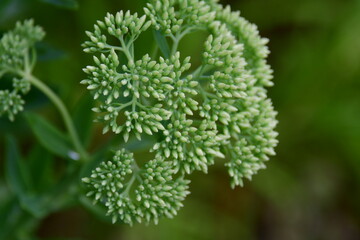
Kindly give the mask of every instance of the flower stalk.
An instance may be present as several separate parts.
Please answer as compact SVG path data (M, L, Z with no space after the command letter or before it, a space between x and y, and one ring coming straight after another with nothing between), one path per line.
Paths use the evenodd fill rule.
M89 160L89 156L82 144L77 133L74 125L70 115L67 109L61 99L45 84L37 78L32 75L26 73L23 77L29 81L30 83L36 87L48 97L56 107L58 110L64 122L66 128L68 132L72 143L77 153L79 154L80 158L79 160L85 162Z

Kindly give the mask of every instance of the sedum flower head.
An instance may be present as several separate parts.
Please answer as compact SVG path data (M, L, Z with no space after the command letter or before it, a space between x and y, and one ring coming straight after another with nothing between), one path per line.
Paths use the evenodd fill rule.
M106 206L114 221L119 220L127 223L157 221L161 216L172 217L182 205L182 201L188 193L186 176L194 171L207 172L209 166L222 158L231 178L231 186L243 185L243 178L250 179L259 170L265 168L265 162L275 153L274 149L277 144L276 117L271 101L267 96L266 87L272 86L272 71L265 59L269 52L266 46L267 40L260 37L257 28L228 7L224 7L213 0L166 0L154 1L150 0L144 9L145 16L121 11L113 15L109 13L104 20L96 23L92 32L87 32L89 39L83 45L84 51L93 55L94 64L83 69L88 77L82 81L92 93L98 104L93 110L98 113L99 120L104 123L104 132L110 131L123 136L125 142L134 137L141 140L144 135L152 135L156 142L148 150L154 154L153 160L144 161L141 168L137 167L136 160L122 149L110 163L102 163L89 178L84 179L90 190L90 195ZM189 56L184 56L177 50L183 36L196 31L206 32L208 36L200 49L202 58L200 65L194 64ZM138 56L136 49L136 39L146 31L153 31L155 50L151 55ZM111 165L111 175L107 175L109 167ZM133 194L129 194L130 189L134 189Z
M24 78L24 75L31 72L36 60L34 48L34 44L39 41L42 40L45 34L41 27L37 26L34 26L33 20L27 20L23 22L17 22L14 29L4 34L0 40L0 78L6 74L13 76L13 90L0 90L0 116L6 114L10 120L14 120L14 116L19 112L23 110L24 101L21 95L26 94L30 89L30 84L27 79Z

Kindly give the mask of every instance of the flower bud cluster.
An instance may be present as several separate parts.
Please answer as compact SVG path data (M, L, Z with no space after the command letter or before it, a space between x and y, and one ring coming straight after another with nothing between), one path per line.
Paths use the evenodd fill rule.
M244 46L244 57L247 63L247 69L251 71L251 72L257 80L257 84L261 86L267 86L265 87L273 86L273 82L270 80L273 78L272 74L273 72L268 64L267 65L266 59L269 53L270 53L268 47L265 45L268 43L268 39L260 37L258 29L256 25L251 23L244 18L240 16L240 12L231 10L230 5L224 8L219 4L214 4L212 9L216 11L216 15L215 19L227 25L231 30L233 34Z
M162 32L166 35L174 35L183 29L189 26L195 26L198 28L204 27L207 24L214 20L215 16L215 12L211 10L211 8L205 1L193 0L165 0L159 1L155 0L151 0L144 9L145 12L151 21L156 30L160 30Z
M175 171L184 174L190 174L195 170L207 172L208 166L214 164L214 158L217 157L224 158L224 156L220 150L220 143L223 137L217 134L215 123L205 120L204 119L196 129L193 124L193 120L187 119L185 113L172 123L168 124L167 129L164 133L164 140L159 142L154 145L151 151L156 152L156 156L165 160L168 159L172 164Z
M101 201L115 221L120 220L127 223L157 221L162 216L171 217L176 214L188 192L188 182L185 177L195 171L207 172L210 165L220 158L225 159L233 187L243 184L243 179L252 177L260 169L264 168L269 157L275 154L274 149L277 144L276 115L265 88L272 85L272 72L266 62L268 52L265 40L260 37L255 26L249 23L228 7L224 8L214 0L203 1L199 0L166 0L154 1L150 0L144 11L147 18L121 12L114 15L108 14L103 22L97 22L93 33L87 32L90 40L84 43L84 52L99 53L100 57L94 57L95 65L86 67L83 71L89 76L83 82L98 100L100 106L93 108L105 124L104 131L110 130L117 134L122 134L125 142L133 136L140 140L143 134L152 135L157 142L149 149L154 153L154 159L146 162L141 168L133 167L128 179L113 179L114 182L121 182L120 187ZM203 45L202 64L193 70L190 57L181 55L177 48L181 40L186 34L200 29L209 33ZM159 52L154 51L153 56L146 54L139 58L135 57L135 41L141 33L148 29L154 31L154 42L161 51L162 57L155 57ZM109 35L118 40L118 45L110 45L107 41ZM93 186L95 182L86 180L90 189L100 190ZM125 162L128 157L124 155L120 160ZM121 166L113 170L121 172ZM172 42L171 51L168 44Z
M24 101L19 94L15 91L10 92L9 90L1 90L0 93L0 116L4 114L7 114L10 120L13 121L16 114L19 112L23 111L23 106L25 102Z
M41 27L37 26L34 26L33 20L27 20L23 22L17 22L15 27L13 30L9 31L2 36L0 40L0 78L6 74L13 75L13 90L0 90L0 116L6 114L12 122L14 119L16 114L23 110L24 101L22 98L21 94L26 94L30 89L30 84L27 79L23 79L23 73L30 73L35 63L35 58L33 49L35 43L43 39L45 34Z
M103 32L105 32L111 36L117 38L121 38L125 36L131 37L133 42L142 32L144 32L150 27L151 23L150 21L146 21L146 15L139 17L137 13L132 14L128 10L125 14L122 10L114 15L108 13L104 20L105 21L97 21L97 24L94 25L94 32L87 31L86 33L90 40L83 43L84 51L89 53L102 52L106 52L113 48L107 43L108 39Z
M173 171L168 162L166 162L156 159L152 160L145 164L144 168L140 170L135 164L136 164L132 154L123 149L117 151L111 160L106 162L102 162L99 167L95 168L90 176L81 180L91 189L86 196L93 198L95 202L101 202L107 209L107 214L111 216L113 222L119 220L131 225L135 222L158 222L159 218L165 216L170 218L176 215L178 210L182 207L182 202L188 193L188 187L189 181L182 178L173 179ZM135 178L139 181L138 185L134 186ZM133 195L130 190L133 190Z

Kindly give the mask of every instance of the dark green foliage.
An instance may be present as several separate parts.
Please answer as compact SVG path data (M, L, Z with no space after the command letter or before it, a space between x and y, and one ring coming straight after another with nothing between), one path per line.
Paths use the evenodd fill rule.
M75 10L79 8L78 1L76 0L38 0L38 1L46 3L51 4L58 7L63 8Z
M46 149L55 154L63 157L72 159L76 161L79 157L74 151L71 146L70 142L67 136L62 133L52 125L43 118L37 115L33 114L27 114L26 116L29 125L34 133L34 134L37 139Z

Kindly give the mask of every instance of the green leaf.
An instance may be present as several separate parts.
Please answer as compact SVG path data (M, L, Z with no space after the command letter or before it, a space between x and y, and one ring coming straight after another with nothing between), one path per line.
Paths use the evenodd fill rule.
M7 182L11 189L18 198L22 208L30 213L36 217L40 217L44 216L46 212L46 208L44 208L44 199L35 195L31 195L31 179L29 176L29 170L21 159L18 148L16 142L14 138L10 136L6 138L7 146L6 150L7 154L6 159L5 174Z
M12 195L9 199L0 206L0 239L9 239L9 236L11 236L15 226L18 221L21 214L21 210L19 205L14 196Z
M153 31L155 39L161 51L165 58L169 58L170 56L170 49L166 39L160 31L156 30L154 31Z
M32 195L34 196L29 195L25 195L21 197L20 202L20 206L25 210L37 218L41 218L46 215L47 215L48 210L46 206L49 204L49 200L47 196L38 196Z
M34 188L34 191L40 193L49 189L54 183L54 172L53 170L54 160L51 154L46 150L39 145L35 145L29 155L27 159L28 166Z
M63 157L72 159L77 160L76 154L72 148L69 140L67 136L66 136L46 120L38 115L32 114L27 114L26 117L31 128L39 142L47 149L51 152L55 154Z
M38 42L40 43L36 43L36 46L37 58L39 62L54 60L60 59L65 57L66 55L66 53L62 50L55 47L48 43L44 42Z
M79 6L77 1L75 0L40 0L38 1L46 3L62 8L74 10L78 9Z
M93 111L91 110L93 106L94 101L90 95L85 95L87 96L83 96L77 105L74 111L73 117L75 126L78 132L80 140L87 146L91 139L91 128L93 125Z
M25 172L23 163L22 163L18 148L15 139L11 136L6 137L6 155L5 172L5 176L8 184L10 188L16 195L20 197L24 196L26 192L29 188L27 184L29 184L28 180L25 176Z
M69 193L74 191L78 177L78 172L74 165L69 164L68 168L64 176L63 176L54 184L44 192L34 195L29 194L20 199L21 207L26 210L37 218L41 218L47 215L52 212L58 211L63 208L70 206L75 200L73 196L74 195Z
M56 237L44 238L40 238L34 237L29 240L83 240L79 238L75 238L61 237Z

